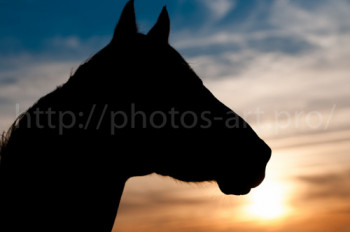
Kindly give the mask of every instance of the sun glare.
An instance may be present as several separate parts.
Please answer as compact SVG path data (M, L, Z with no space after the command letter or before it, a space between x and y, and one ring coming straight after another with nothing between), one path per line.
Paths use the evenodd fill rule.
M281 184L275 183L265 183L257 188L251 193L249 198L250 202L247 209L249 214L257 217L263 219L276 219L283 216L287 212L287 208L284 201L284 192Z

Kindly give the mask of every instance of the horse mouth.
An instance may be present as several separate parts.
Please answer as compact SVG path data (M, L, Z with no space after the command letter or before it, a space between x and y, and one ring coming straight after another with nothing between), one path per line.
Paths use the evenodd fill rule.
M227 183L219 181L217 181L219 187L222 192L227 195L244 195L248 194L251 190L252 187L251 186L236 184L231 183L233 182Z
M253 179L251 175L250 178L246 179L242 179L238 180L239 179L221 178L217 179L217 183L220 189L224 194L229 195L244 195L248 194L251 190L251 189L256 187L259 186L264 179L265 177L265 172L264 170L259 173L259 175L254 177Z

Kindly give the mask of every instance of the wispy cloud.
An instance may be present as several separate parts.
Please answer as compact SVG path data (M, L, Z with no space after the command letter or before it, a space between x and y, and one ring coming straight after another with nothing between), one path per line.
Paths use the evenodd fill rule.
M322 174L315 176L316 175L308 176L301 176L297 179L309 185L311 185L307 192L304 196L307 201L312 201L325 200L325 198L334 198L345 201L350 201L350 170L345 170L347 171L336 173L330 173Z
M192 66L205 81L209 87L218 97L232 108L242 114L259 109L264 112L258 123L254 116L248 116L248 121L258 126L258 130L269 136L284 136L303 133L325 132L325 130L342 130L350 127L347 119L350 115L348 86L350 85L348 60L350 60L350 49L348 45L350 38L350 20L343 20L350 17L350 2L343 0L335 2L327 1L319 1L316 7L306 7L293 1L272 1L271 4L261 5L267 9L258 9L269 13L264 21L252 21L249 30L227 30L228 28L219 28L213 27L199 33L181 34L181 38L177 38L174 46L183 52ZM315 126L319 121L319 127Z
M218 0L214 1L210 0L197 0L200 4L204 4L209 12L211 12L211 19L215 21L219 20L226 16L228 12L229 12L235 7L236 3L236 1L234 0Z
M1 117L0 124L0 131L7 130L18 114L24 111L41 97L55 89L56 87L61 85L68 80L71 72L77 68L80 62L72 60L71 61L47 60L46 61L26 55L24 55L15 59L10 59L5 62L2 62L13 68L3 69L0 72L0 113Z
M0 58L0 113L1 117L0 124L0 131L6 130L15 118L17 114L23 112L42 96L52 91L57 87L65 83L78 66L90 57L108 43L108 38L104 37L92 37L88 39L82 39L77 36L72 36L62 37L56 36L44 40L41 51L33 52L24 50L15 54L9 54L5 55Z
M323 172L322 174L314 175L306 175L297 177L297 181L301 184L299 188L299 197L294 198L293 205L299 210L300 214L308 215L309 214L314 216L310 217L308 221L304 216L304 220L307 221L309 226L327 228L327 230L331 230L342 231L347 231L349 228L348 218L350 217L350 206L348 203L350 200L350 172L348 168L347 170L332 172Z

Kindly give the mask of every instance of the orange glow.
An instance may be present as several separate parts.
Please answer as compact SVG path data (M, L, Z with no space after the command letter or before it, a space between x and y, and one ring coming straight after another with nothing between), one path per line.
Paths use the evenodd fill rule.
M285 198L286 192L284 187L282 183L274 182L267 182L263 184L258 188L253 190L249 197L250 202L247 207L248 214L264 220L269 219L277 219L287 214L288 208L285 202Z

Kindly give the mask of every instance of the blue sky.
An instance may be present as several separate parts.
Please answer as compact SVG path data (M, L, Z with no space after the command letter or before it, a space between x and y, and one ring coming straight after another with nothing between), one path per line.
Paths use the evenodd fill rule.
M0 17L1 37L0 52L4 55L13 55L21 52L38 53L46 53L55 52L57 57L63 53L69 52L76 53L71 50L75 42L67 40L67 47L62 47L58 40L63 39L76 38L81 43L87 43L94 38L99 38L102 44L107 42L111 35L125 1L100 0L97 5L95 1L23 1L11 1L5 0L1 2ZM230 1L226 0L214 1L184 0L176 1L156 0L151 3L144 1L136 1L136 11L140 29L143 33L147 32L155 21L163 5L167 5L172 21L172 32L190 31L201 36L206 33L210 33L214 31L228 31L232 32L266 30L274 27L268 20L269 9L273 1L265 0L256 1L252 0L240 1ZM272 39L278 43L278 49L284 49L293 52L290 48L282 43L291 42L291 46L299 50L298 46L307 46L303 41L291 38L276 38ZM262 47L264 42L252 41L253 46ZM270 41L264 41L268 45L266 49L271 49ZM309 1L306 5L310 5L314 1Z
M222 220L229 214L244 215L241 210L250 198L229 200L237 209L217 205L216 186L206 186L205 191L177 185L155 176L129 182L121 207L120 227L132 231L140 231L129 223L132 217L137 217L148 228L159 219L168 220L163 213L149 212L150 202L159 207L161 212L172 212L172 202L176 199L187 203L178 205L172 216L182 219L179 212L186 211L193 215L191 221L197 231L226 231L219 226L239 231L289 231L288 228L299 228L292 231L308 232L325 230L334 231L335 223L339 232L348 231L347 220L341 221L342 216L349 218L349 213L339 216L336 212L350 212L350 205L343 204L350 201L350 184L342 184L340 180L347 179L350 168L350 64L350 0L167 0L135 0L136 14L140 32L145 33L153 26L164 4L166 5L171 19L170 43L182 54L212 92L222 101L246 119L274 151L268 172L267 186L279 186L285 190L285 203L291 210L283 224L264 227L264 223L256 225L248 219L233 219L225 224ZM17 113L23 111L40 97L64 83L79 65L108 43L125 2L118 0L82 1L0 0L0 131L5 130L15 118ZM184 231L194 231L166 224L163 230ZM205 216L214 222L205 228L201 220ZM194 209L203 206L204 212L213 211L212 215L203 215ZM305 226L305 221L314 221L318 229ZM322 213L328 221L312 215L315 210ZM154 196L160 197L165 204L161 205ZM314 195L325 196L310 200ZM163 185L172 190L169 194Z

